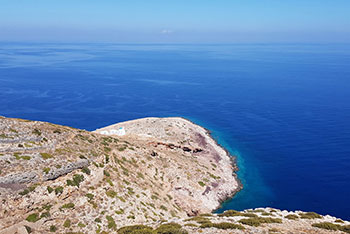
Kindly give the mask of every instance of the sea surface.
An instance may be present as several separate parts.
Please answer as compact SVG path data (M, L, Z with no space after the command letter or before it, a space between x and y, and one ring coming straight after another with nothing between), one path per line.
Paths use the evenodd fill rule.
M233 199L224 203L222 209L242 209L267 206L281 209L313 211L350 220L350 44L243 44L221 45L131 45L109 44L54 44L0 43L0 115L6 116L45 121L91 130L122 121L151 116L183 116L211 130L214 137L236 157L240 169L238 173L244 187Z

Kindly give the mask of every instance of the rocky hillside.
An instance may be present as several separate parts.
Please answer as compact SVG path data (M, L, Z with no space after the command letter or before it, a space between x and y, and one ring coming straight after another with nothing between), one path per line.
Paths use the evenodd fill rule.
M242 212L230 211L220 215L208 214L219 206L221 202L234 194L241 187L234 173L236 169L232 159L224 149L217 145L205 129L182 118L149 118L121 123L91 132L48 123L0 117L0 233L122 233L267 233L282 233L294 230L298 233L322 233L349 231L350 223L328 216L323 217L313 213L289 212L270 209L250 210ZM111 135L102 135L120 128L124 127L127 133L123 136ZM333 230L327 232L325 228Z

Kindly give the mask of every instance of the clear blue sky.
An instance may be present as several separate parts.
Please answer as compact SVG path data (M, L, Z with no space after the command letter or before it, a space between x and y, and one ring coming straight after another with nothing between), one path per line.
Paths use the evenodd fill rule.
M350 0L200 0L60 0L0 0L0 41L21 41L110 42L143 43L191 43L195 42L202 43L263 42L350 42Z

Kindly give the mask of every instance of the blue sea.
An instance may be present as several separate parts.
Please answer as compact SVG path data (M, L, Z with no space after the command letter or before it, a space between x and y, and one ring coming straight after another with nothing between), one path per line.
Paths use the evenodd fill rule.
M214 137L236 157L239 168L239 177L244 187L233 199L224 203L222 209L242 209L267 206L281 209L313 211L350 220L350 44L242 44L220 45L132 45L110 44L56 44L0 43L0 115L28 119L46 121L91 130L122 121L151 116L183 116L211 130Z

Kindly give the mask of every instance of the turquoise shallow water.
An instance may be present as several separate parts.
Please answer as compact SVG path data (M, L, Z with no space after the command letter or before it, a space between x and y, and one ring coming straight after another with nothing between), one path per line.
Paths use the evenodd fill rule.
M239 209L267 206L283 209L313 211L350 219L349 199L350 193L350 45L342 44L255 44L221 45L126 45L104 44L26 44L0 43L0 114L5 116L41 120L90 130L127 120L151 116L183 116L211 130L215 138L236 157L240 169L238 173L244 187L232 200L225 203L223 209Z

